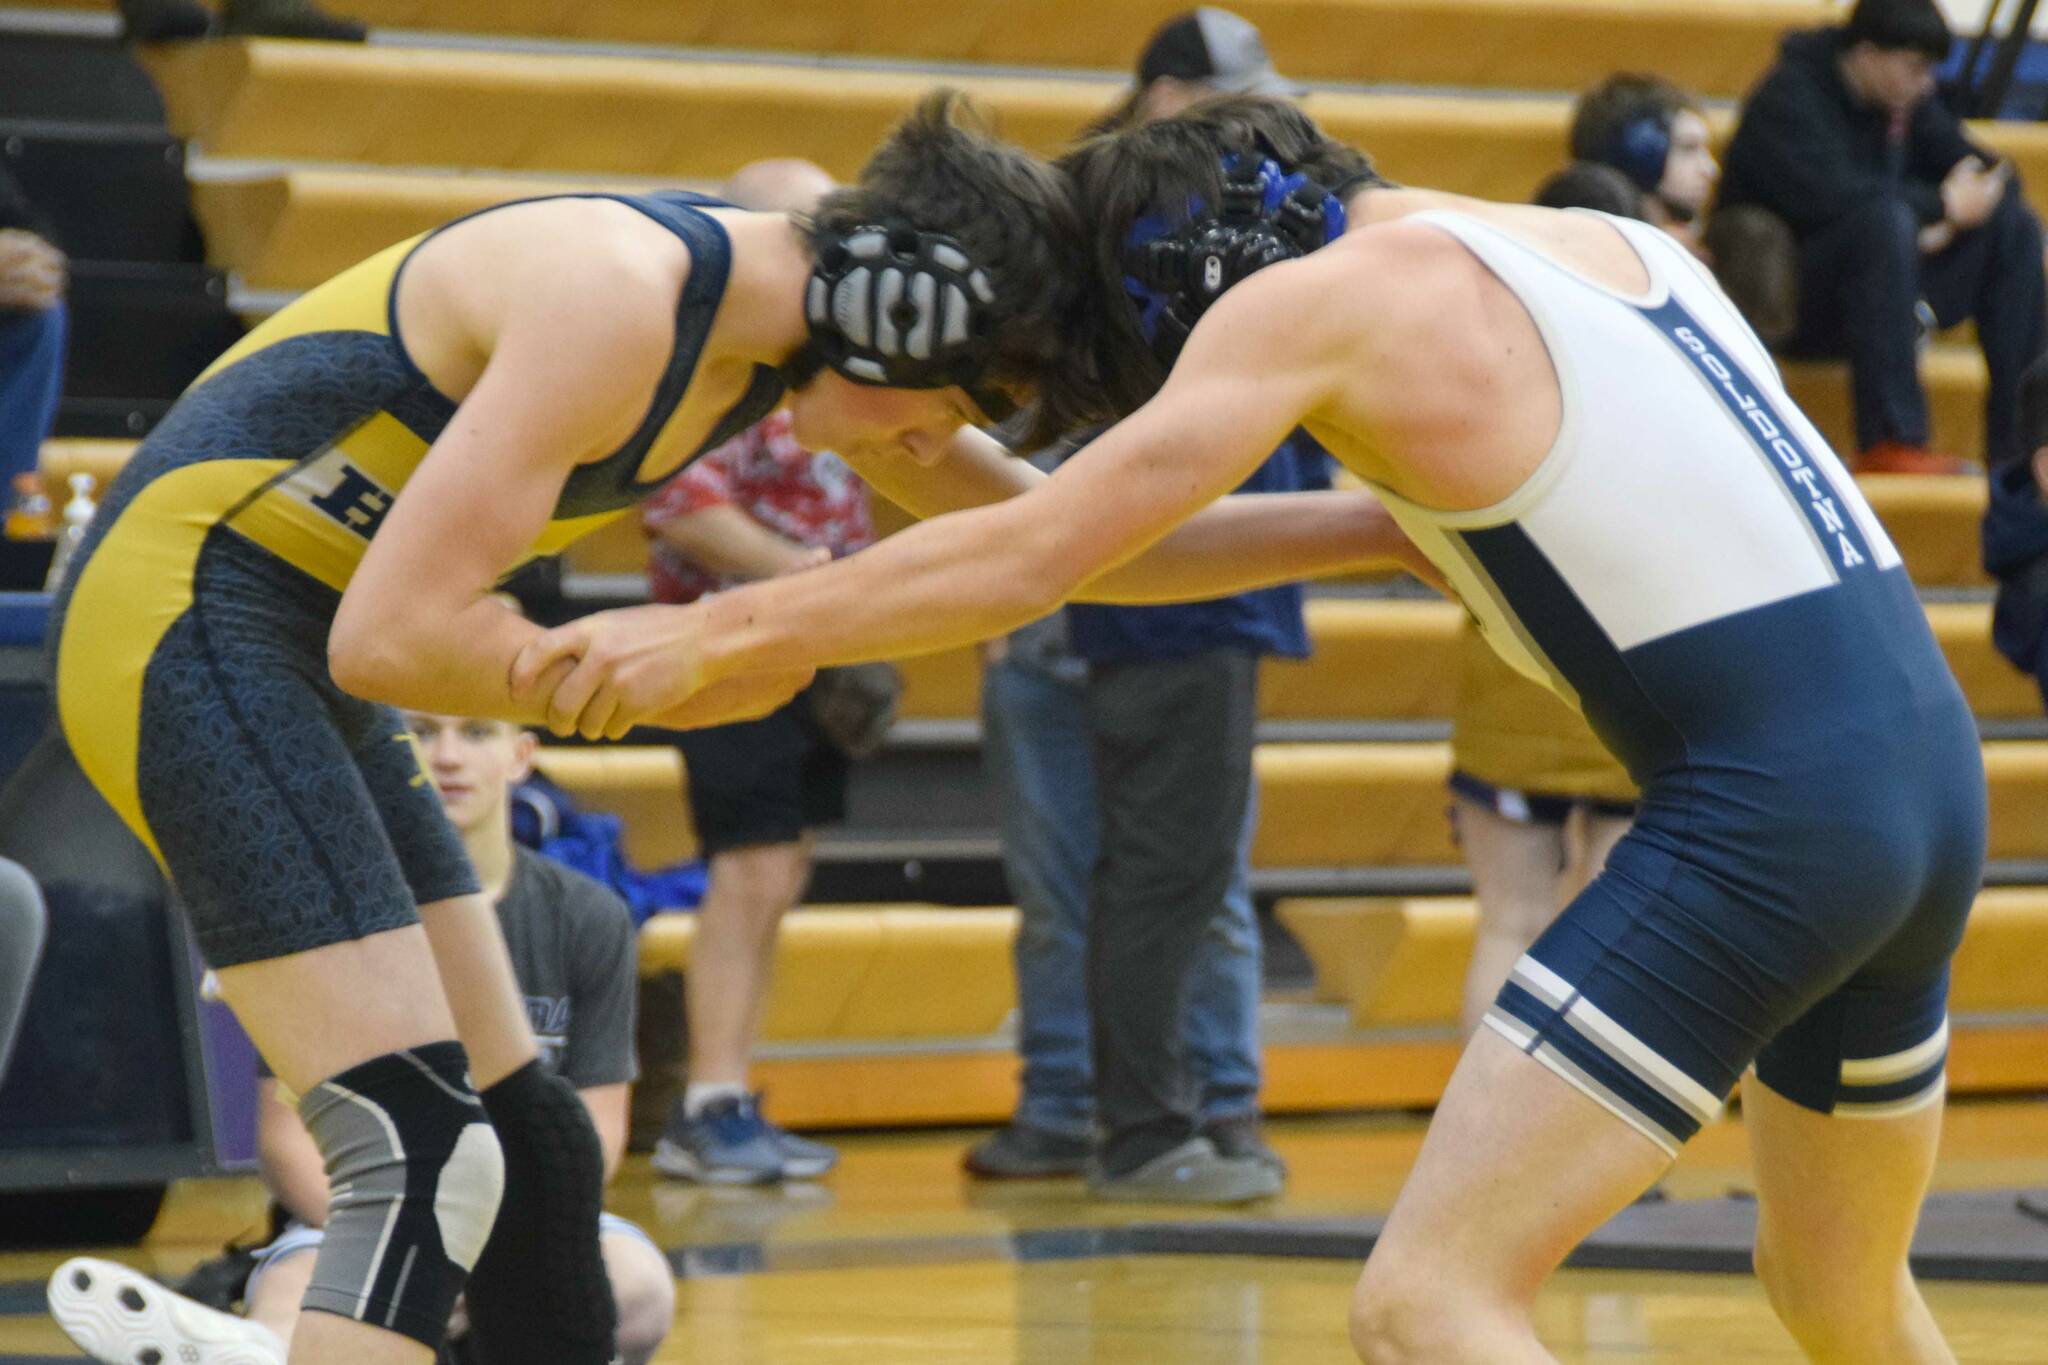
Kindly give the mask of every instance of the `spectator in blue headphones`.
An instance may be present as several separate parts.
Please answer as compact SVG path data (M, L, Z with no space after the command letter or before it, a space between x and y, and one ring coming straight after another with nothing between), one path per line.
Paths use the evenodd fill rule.
M1642 192L1644 217L1695 250L1699 249L1699 224L1721 174L1712 149L1708 124L1695 100L1672 83L1654 75L1615 74L1581 96L1576 105L1569 133L1570 150L1575 159L1607 165L1623 173Z

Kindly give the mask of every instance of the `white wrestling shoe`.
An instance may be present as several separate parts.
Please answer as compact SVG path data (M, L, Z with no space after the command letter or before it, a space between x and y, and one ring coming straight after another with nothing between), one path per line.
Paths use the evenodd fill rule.
M49 1312L74 1343L102 1365L285 1365L286 1351L278 1336L262 1325L208 1308L185 1298L124 1265L94 1258L74 1258L59 1267L48 1284Z

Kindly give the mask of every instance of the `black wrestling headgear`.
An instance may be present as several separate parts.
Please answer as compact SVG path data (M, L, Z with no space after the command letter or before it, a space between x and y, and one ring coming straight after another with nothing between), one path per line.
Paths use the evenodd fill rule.
M1124 289L1139 314L1139 328L1160 361L1170 367L1202 314L1227 290L1267 265L1305 255L1343 235L1347 221L1343 202L1335 192L1298 171L1288 172L1270 153L1255 157L1232 153L1221 158L1224 177L1221 210L1211 212L1199 196L1190 196L1180 214L1155 211L1135 221L1126 239Z
M805 296L805 315L811 337L795 368L813 373L820 364L861 385L908 389L963 388L991 421L1001 421L1016 409L1013 400L983 379L992 349L994 287L955 239L908 226L867 224L820 242Z

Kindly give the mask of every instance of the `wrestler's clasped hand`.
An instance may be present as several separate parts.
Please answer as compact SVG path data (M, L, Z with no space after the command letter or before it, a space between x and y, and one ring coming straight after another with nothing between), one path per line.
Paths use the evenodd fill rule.
M641 724L687 729L759 718L787 703L813 679L812 668L710 679L703 666L702 635L705 624L702 608L650 605L600 612L543 632L524 647L513 663L510 681L513 698L522 704L544 703L544 722L555 735L617 740ZM566 674L557 666L573 661Z

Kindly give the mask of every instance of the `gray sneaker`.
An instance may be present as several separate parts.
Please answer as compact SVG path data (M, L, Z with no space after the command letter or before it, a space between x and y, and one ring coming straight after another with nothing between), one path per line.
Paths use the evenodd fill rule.
M1235 1204L1279 1195L1284 1178L1268 1164L1253 1158L1223 1158L1207 1138L1194 1137L1125 1175L1112 1177L1097 1168L1089 1173L1089 1194L1105 1201L1149 1203Z
M1202 1126L1200 1135L1209 1139L1220 1155L1226 1158L1256 1160L1270 1167L1284 1180L1287 1174L1286 1161L1266 1142L1261 1121L1257 1115L1248 1114L1209 1121Z
M796 1135L770 1122L767 1126L771 1137L780 1150L783 1158L784 1177L801 1180L821 1178L835 1167L839 1158L838 1149Z
M784 1154L751 1096L737 1096L710 1103L693 1119L685 1117L683 1105L678 1101L650 1162L661 1173L706 1184L723 1185L769 1184L783 1178Z
M1023 1179L1070 1177L1086 1173L1092 1143L1085 1137L1064 1135L1013 1121L995 1131L968 1151L963 1163L969 1175L986 1179Z

